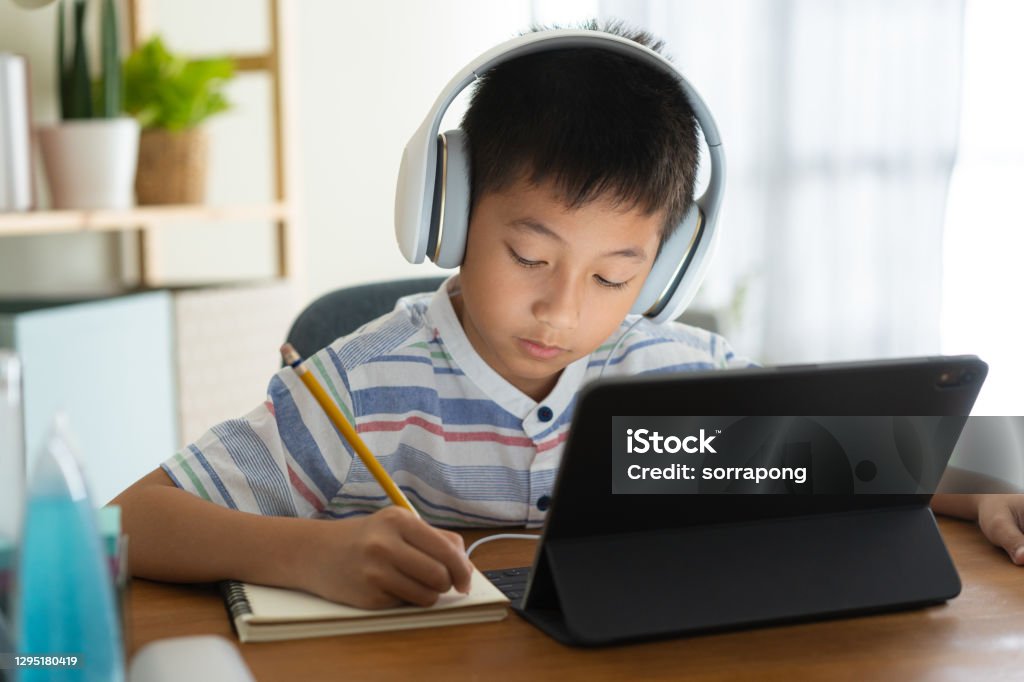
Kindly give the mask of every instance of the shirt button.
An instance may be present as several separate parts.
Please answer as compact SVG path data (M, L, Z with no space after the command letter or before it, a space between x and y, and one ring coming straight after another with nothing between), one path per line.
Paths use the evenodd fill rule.
M551 408L547 406L541 406L537 412L537 416L540 421L545 422L549 422L554 417L553 412Z
M548 495L544 495L539 498L536 505L538 509L543 512L549 508L551 499Z

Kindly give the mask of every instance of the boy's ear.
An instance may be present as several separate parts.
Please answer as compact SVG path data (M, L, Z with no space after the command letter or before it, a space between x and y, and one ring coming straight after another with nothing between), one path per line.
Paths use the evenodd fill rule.
M470 198L471 192L469 147L465 133L459 129L452 129L438 135L438 160L436 172L434 200L427 242L427 256L438 266L444 268L455 268L461 265L465 251L470 211Z

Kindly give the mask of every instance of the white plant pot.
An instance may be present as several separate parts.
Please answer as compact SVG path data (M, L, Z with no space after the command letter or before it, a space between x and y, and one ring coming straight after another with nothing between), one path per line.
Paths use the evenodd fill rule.
M68 209L130 208L134 203L134 182L138 155L139 129L137 121L129 116L109 119L86 119L65 121L54 126L38 127L37 132L53 208Z

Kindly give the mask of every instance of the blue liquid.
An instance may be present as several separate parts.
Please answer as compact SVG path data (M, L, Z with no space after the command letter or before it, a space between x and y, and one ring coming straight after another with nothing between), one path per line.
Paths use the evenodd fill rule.
M82 662L78 668L23 668L19 670L21 682L72 680L93 680L107 682L121 682L124 678L124 664L120 624L116 613L112 581L97 531L93 511L87 499L76 501L63 496L30 496L27 505L17 581L20 595L16 639L20 653L30 655L77 655Z

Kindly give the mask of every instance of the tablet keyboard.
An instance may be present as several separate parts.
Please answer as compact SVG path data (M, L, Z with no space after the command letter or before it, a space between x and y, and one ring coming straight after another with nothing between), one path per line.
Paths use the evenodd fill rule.
M484 576L488 578L497 588L511 600L513 606L518 606L524 594L531 566L483 571Z

